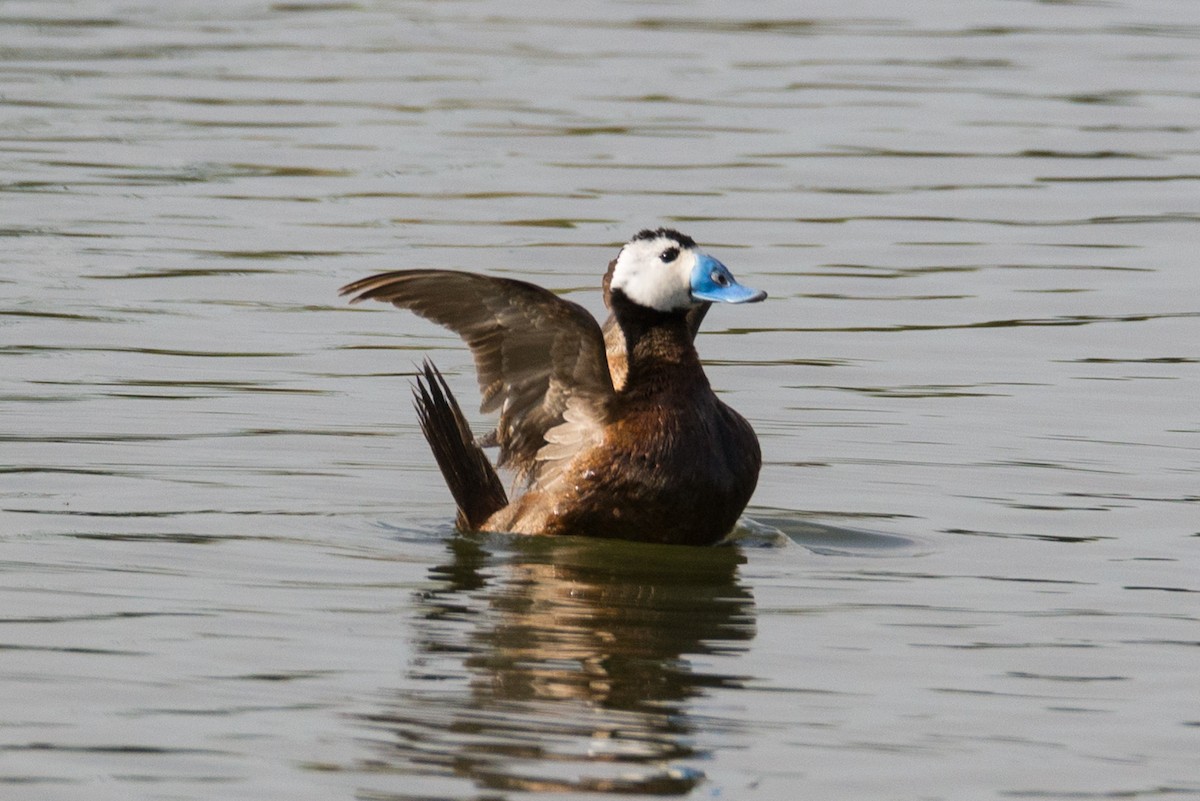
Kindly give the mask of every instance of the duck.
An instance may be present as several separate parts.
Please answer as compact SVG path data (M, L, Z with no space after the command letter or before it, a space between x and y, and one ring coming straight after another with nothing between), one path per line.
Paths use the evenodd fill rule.
M739 283L727 267L678 230L662 227L641 230L621 247L601 283L609 316L602 325L583 307L527 281L453 270L413 269L386 272L349 283L338 292L355 304L372 299L411 311L460 335L473 355L484 413L499 412L496 429L476 438L443 376L429 359L424 362L413 390L418 421L457 507L456 529L538 535L574 535L677 545L711 545L722 541L733 529L755 490L763 459L757 437L748 421L718 398L708 380L695 347L696 334L712 303L760 303L767 294ZM511 500L497 469L515 473ZM488 447L499 448L494 464L485 452Z

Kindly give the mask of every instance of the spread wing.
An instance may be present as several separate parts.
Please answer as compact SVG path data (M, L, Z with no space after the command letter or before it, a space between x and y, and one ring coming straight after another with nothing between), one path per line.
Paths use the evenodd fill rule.
M599 425L614 391L605 356L605 339L595 319L582 307L528 282L462 272L435 270L407 270L381 274L346 285L339 294L350 295L352 304L372 298L412 311L459 334L472 350L482 397L481 412L499 411L500 418L496 436L500 449L499 465L515 468L523 477L543 469L547 460L567 459L571 450L558 447L542 454L539 465L538 452L547 445L546 432L563 424L569 403L572 411L568 428L581 426L584 419Z

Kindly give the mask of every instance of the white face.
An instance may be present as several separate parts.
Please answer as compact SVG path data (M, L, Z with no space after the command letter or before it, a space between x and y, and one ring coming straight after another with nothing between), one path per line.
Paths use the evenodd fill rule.
M699 255L696 250L684 247L669 237L658 237L651 239L639 239L627 243L619 253L610 286L614 290L620 289L630 300L639 305L665 312L684 309L695 305L691 292L691 277Z

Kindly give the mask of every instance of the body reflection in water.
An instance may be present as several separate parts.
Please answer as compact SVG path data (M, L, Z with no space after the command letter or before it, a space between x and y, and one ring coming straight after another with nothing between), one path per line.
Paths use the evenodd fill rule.
M735 548L690 548L571 538L459 537L449 541L453 559L431 571L439 586L421 595L423 614L417 624L417 656L404 685L369 723L386 734L374 756L377 770L407 776L406 792L389 798L459 797L465 783L477 790L608 792L673 795L687 792L703 778L695 763L705 758L709 742L734 733L735 723L694 712L694 700L709 687L740 685L740 677L706 671L688 658L743 651L754 634L753 600L736 575L744 556Z

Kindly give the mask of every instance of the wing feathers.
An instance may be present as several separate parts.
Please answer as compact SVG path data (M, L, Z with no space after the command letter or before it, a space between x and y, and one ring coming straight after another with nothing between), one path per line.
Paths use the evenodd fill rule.
M580 420L601 421L614 390L605 356L604 337L598 324L584 308L528 282L461 272L433 270L408 270L380 274L347 285L339 291L356 303L371 298L410 310L459 334L471 349L475 361L484 412L500 411L497 441L501 448L499 463L530 477L542 469L541 460L571 456L565 441L556 448L556 457L539 456L550 430L563 424L569 404L580 404L586 411L577 415ZM576 434L574 438L581 443L586 437Z

